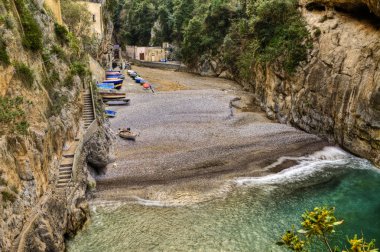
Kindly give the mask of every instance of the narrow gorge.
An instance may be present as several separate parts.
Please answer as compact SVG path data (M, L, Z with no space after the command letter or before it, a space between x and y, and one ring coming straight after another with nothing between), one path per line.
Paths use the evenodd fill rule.
M182 0L0 0L0 251L287 251L276 244L285 230L294 224L305 210L324 205L336 208L337 218L344 219L343 229L331 241L342 251L352 244L346 239L357 234L380 241L379 225L380 141L380 2L376 0ZM128 106L108 107L100 83L107 79L106 69L123 77L120 90L128 100ZM119 138L118 129L129 128L138 133L135 142ZM148 88L137 84L136 75L149 84ZM104 112L111 110L117 115L108 119ZM323 252L323 241L313 248ZM136 76L128 76L129 65Z

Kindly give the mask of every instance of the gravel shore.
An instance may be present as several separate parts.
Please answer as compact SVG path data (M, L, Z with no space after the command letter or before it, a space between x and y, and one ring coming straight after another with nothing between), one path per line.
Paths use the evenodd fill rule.
M303 156L321 149L328 144L317 137L298 130L292 127L268 120L263 113L252 107L252 95L243 91L236 83L223 79L202 77L191 74L136 67L134 69L154 85L156 92L144 91L127 76L123 87L132 103L127 107L112 107L117 113L117 117L110 120L112 130L116 133L118 128L129 127L140 135L135 142L126 141L117 137L115 141L116 161L108 166L102 174L97 176L97 191L94 196L99 200L128 200L138 198L166 201L175 203L194 202L209 200L226 192L227 181L237 177L262 176L281 171L295 163L287 162L275 168L266 168L282 156Z

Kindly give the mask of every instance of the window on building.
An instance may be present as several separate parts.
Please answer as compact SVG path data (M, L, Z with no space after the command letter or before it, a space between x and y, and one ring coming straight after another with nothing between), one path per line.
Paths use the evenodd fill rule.
M93 16L93 22L96 22L96 17L94 13Z

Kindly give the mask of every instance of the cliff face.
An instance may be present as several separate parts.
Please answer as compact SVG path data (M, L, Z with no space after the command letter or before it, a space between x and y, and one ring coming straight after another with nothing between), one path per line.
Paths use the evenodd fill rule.
M249 80L242 81L233 73L227 70L220 59L207 60L202 62L197 70L201 74L218 76L236 79L247 89L256 94L257 101L266 112L268 117L278 120L283 123L289 123L304 130L321 136L360 156L369 159L380 167L380 15L376 16L379 12L379 2L367 0L359 1L342 0L330 1L301 1L302 12L313 40L313 49L309 51L308 60L301 63L296 72L291 76L284 73L281 66L270 65L265 67L259 66L253 67Z
M88 216L88 207L84 197L87 186L86 152L76 158L77 170L71 187L59 191L56 187L64 148L72 146L76 138L80 138L83 133L81 119L83 104L82 95L84 79L73 73L74 67L85 63L83 58L78 58L78 51L73 52L71 46L61 44L57 37L54 27L55 20L41 6L31 1L24 1L26 10L31 13L33 18L42 32L42 49L35 51L26 48L22 42L27 24L23 23L19 8L15 3L23 4L23 1L0 1L0 49L3 57L6 54L10 57L8 62L2 58L0 62L0 93L1 109L5 108L0 114L0 251L64 251L64 234L73 234L81 227ZM11 111L11 103L4 105L8 99L17 99L23 98L18 110ZM23 117L28 127L21 128L26 124L19 124L18 117ZM15 122L8 119L12 117L16 117ZM23 69L17 66L23 64ZM28 78L22 78L26 73ZM23 115L17 115L21 110ZM4 112L9 112L6 117Z
M329 8L337 7L340 8L344 9L348 11L355 11L359 8L368 8L369 11L380 17L380 2L377 0L302 0L301 2L304 4L321 4Z
M335 12L315 11L310 12L305 10L303 14L314 38L314 44L307 63L303 64L294 76L286 78L272 67L264 69L257 67L250 83L243 83L246 87L256 93L262 107L271 118L275 118L284 123L288 122L308 132L320 135L358 155L372 160L375 164L380 165L380 32L370 19L356 19L355 16Z

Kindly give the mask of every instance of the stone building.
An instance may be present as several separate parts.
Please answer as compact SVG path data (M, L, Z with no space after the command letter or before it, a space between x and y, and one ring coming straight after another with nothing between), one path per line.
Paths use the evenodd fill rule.
M105 4L105 0L93 0L91 1L82 1L78 2L86 6L87 10L91 13L91 17L92 29L93 33L97 36L99 40L103 39L105 31L105 28L103 20L103 9Z
M46 9L50 10L55 18L57 23L61 25L63 24L61 9L61 5L60 0L43 0L45 1L41 1Z
M164 49L160 47L146 47L130 46L126 46L127 58L129 59L133 59L145 61L158 62L162 60L166 59L166 54Z

